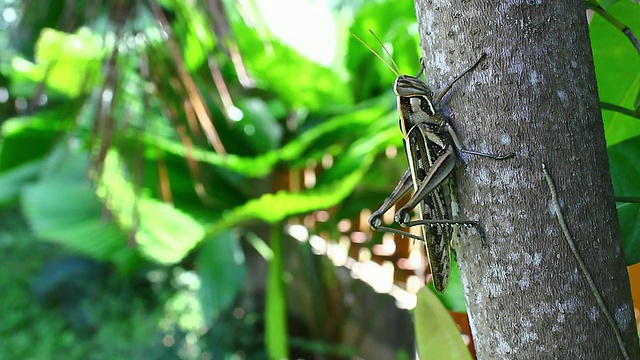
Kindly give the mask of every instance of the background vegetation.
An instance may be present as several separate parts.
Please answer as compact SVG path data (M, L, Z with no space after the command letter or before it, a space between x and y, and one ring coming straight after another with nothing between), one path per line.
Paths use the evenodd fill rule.
M186 1L3 1L1 5L0 109L2 132L0 155L1 251L0 358L198 358L335 357L368 356L364 349L377 343L378 356L408 357L413 351L413 329L406 312L395 309L392 299L376 294L333 264L347 264L346 257L393 265L396 283L408 289L415 269L397 265L409 256L374 250L385 241L367 232L367 209L375 209L391 190L406 167L402 152L391 85L395 75L349 34L355 33L379 49L367 30L374 29L403 71L416 74L420 51L412 2ZM590 24L601 100L609 104L603 113L616 194L629 201L640 196L636 180L640 174L640 135L639 114L640 58L626 37L597 15ZM640 219L637 202L618 203L628 265L640 261ZM640 30L640 7L635 1L610 1L602 5L638 34ZM465 311L460 284L455 278L441 301L451 310ZM322 235L344 259L314 256L313 235ZM296 11L283 26L276 16Z

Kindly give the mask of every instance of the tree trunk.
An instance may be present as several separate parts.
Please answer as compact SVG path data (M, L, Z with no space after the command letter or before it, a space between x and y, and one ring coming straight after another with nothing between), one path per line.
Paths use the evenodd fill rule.
M587 284L560 226L541 167L543 161L556 184L560 204L569 230L619 331L630 359L640 358L632 301L621 241L607 156L584 5L582 1L416 0L416 9L429 84L435 89L441 89L485 52L488 57L476 70L459 81L442 103L467 148L492 153L516 152L516 158L501 161L470 156L464 158L456 170L461 217L479 221L486 233L486 245L463 238L455 242L478 359L523 359L546 358L573 359L625 359L614 331Z

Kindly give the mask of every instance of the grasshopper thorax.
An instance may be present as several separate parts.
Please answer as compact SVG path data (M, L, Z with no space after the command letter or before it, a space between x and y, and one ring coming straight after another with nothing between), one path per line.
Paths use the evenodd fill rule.
M400 128L404 138L408 138L409 134L417 125L421 124L430 125L434 127L440 127L442 124L440 118L434 117L436 110L432 101L433 93L424 82L415 77L407 75L402 75L397 77L394 86L394 91L397 97L398 104L397 104L400 115Z

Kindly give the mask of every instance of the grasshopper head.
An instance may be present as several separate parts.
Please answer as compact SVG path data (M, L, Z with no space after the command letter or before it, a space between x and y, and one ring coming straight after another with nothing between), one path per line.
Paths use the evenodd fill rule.
M401 75L396 78L394 85L394 90L395 94L399 97L426 96L430 101L433 97L433 93L425 83L421 80L413 76L407 75Z

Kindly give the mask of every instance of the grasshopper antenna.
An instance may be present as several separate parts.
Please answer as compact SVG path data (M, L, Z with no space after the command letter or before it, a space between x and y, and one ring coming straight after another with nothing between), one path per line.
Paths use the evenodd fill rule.
M359 41L377 57L398 77L401 76L401 73L398 66L393 59L389 52L379 38L375 34L371 29L370 32L376 39L381 45L383 49L390 59L393 66L383 59L383 57L370 46L355 34L351 34Z

